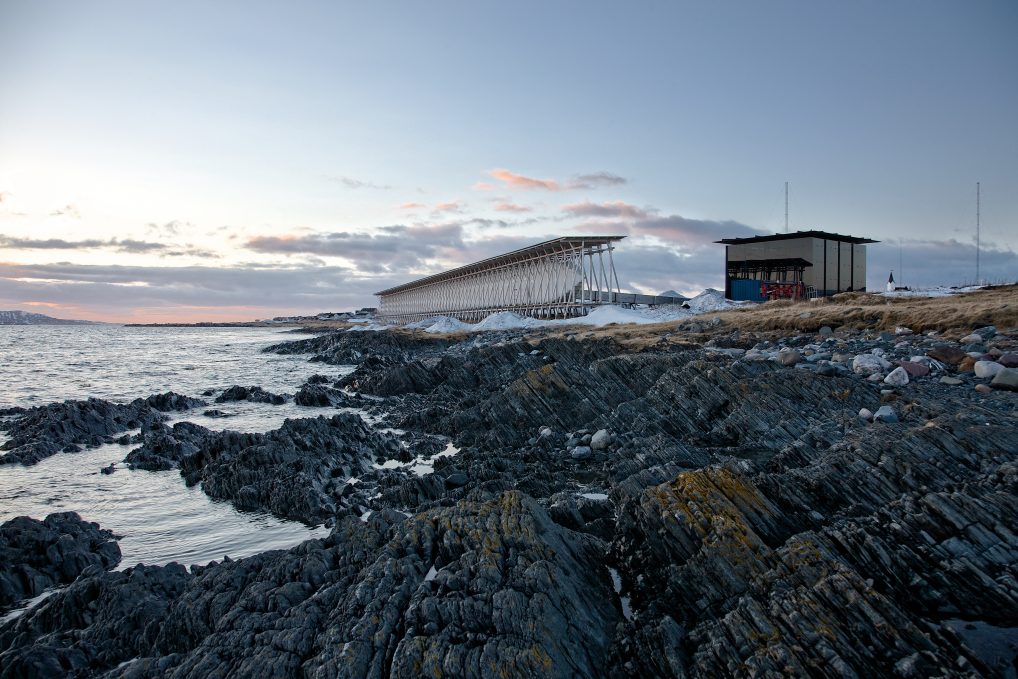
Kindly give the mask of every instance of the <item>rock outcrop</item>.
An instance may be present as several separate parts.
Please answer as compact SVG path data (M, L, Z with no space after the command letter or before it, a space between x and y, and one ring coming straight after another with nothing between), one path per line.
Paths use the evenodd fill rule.
M279 405L286 402L286 396L269 392L258 386L246 386L235 385L225 390L220 396L215 399L215 403L221 403L241 401L247 401Z
M101 570L111 569L120 562L121 553L112 532L101 529L97 524L84 521L74 512L52 513L42 521L27 517L17 517L0 525L0 609L24 599L36 596L54 585L70 583L89 567L97 567Z
M94 398L82 401L68 401L26 409L13 419L0 422L0 430L8 431L11 437L0 449L8 452L0 456L0 465L15 463L30 465L61 451L76 452L83 446L91 447L114 442L113 435L144 426L154 426L164 420L164 412L179 411L203 405L203 401L168 392L143 399L137 399L127 404L118 404Z

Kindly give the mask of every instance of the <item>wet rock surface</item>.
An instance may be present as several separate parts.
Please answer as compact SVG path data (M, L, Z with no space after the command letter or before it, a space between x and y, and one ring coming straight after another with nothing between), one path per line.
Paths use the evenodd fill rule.
M845 331L839 328L788 336L730 332L720 325L692 320L679 337L629 346L607 337L526 336L518 332L477 333L462 341L403 333L333 333L274 347L328 364L357 366L332 386L328 377L312 378L300 389L307 406L355 405L376 427L353 414L294 420L267 434L216 432L184 423L146 425L129 463L176 469L209 495L310 523L335 521L331 536L287 550L193 568L143 566L116 573L89 572L0 631L0 665L19 676L38 666L81 676L151 677L288 676L813 676L1003 676L1015 671L1015 631L1018 627L1018 395L994 384L1018 346L1016 329L971 328L955 335ZM981 367L960 340L977 333ZM115 625L114 616L133 607L140 612Z
M82 401L66 401L22 410L11 419L0 421L0 430L10 433L10 439L1 446L0 465L16 463L31 465L61 451L75 452L84 447L91 447L114 442L114 434L145 426L153 426L163 421L165 412L180 411L205 405L203 401L169 392L144 399L137 399L127 404L118 404L95 398Z
M84 521L74 512L53 513L41 521L27 517L17 517L0 525L0 610L18 601L36 596L54 585L70 583L83 572L92 567L97 567L100 571L112 568L120 561L121 553L112 532L101 529L97 524Z
M241 401L247 401L279 405L286 402L286 396L269 392L258 386L246 386L235 385L225 390L222 394L215 399L215 403L221 403Z

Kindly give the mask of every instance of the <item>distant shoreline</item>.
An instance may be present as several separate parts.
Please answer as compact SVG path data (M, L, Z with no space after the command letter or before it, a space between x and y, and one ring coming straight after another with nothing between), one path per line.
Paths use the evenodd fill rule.
M346 328L352 324L341 321L319 321L296 321L276 322L254 321L221 322L169 323L135 323L121 324L125 327L164 327L169 328L192 327L221 327L226 328L249 327L292 328L325 329Z

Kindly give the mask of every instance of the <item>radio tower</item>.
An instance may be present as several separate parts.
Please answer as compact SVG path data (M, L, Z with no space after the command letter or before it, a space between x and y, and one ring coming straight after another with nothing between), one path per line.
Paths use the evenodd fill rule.
M976 187L977 191L976 216L976 285L980 285L980 182L977 182Z
M785 233L787 234L789 231L789 223L788 200L789 182L785 181Z

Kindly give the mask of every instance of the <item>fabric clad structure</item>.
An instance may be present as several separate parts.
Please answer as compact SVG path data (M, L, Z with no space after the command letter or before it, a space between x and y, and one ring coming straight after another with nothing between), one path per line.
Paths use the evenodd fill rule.
M624 236L579 236L554 239L378 292L379 304L378 315L387 321L405 323L440 315L453 317L465 321L477 321L494 312L508 311L539 318L564 318L586 315L595 306L643 296L621 295L612 253L615 245Z
M804 288L813 288L818 296L825 296L847 291L866 291L866 244L879 242L871 239L812 230L756 237L723 239L715 242L725 245L725 296L730 299L759 301L767 287L800 285Z

